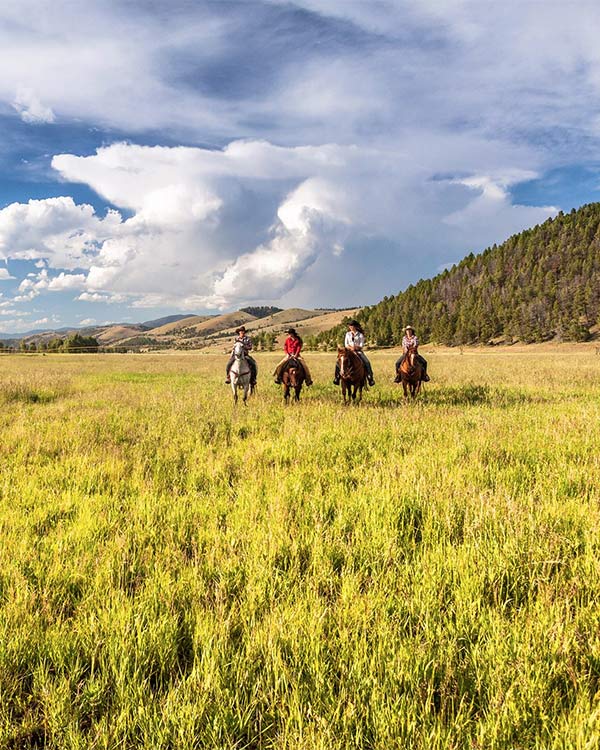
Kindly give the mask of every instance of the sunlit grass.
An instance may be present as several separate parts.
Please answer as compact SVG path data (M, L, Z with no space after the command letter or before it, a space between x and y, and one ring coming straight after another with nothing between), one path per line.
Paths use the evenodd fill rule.
M592 353L529 356L464 352L429 354L432 379L418 403L406 405L392 379L394 353L372 354L377 382L359 407L344 407L334 385L332 355L308 355L317 385L303 392L301 404L283 407L281 391L268 379L277 355L259 355L259 396L234 410L230 390L223 383L225 358L197 355L2 357L0 370L0 748L595 748L599 742L600 638L600 359Z

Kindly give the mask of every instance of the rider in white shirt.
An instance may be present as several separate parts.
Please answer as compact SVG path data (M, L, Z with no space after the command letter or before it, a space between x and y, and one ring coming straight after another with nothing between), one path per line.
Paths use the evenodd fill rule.
M362 348L366 345L364 331L358 321L354 320L348 324L348 331L345 336L344 346L356 352L363 362L367 372L367 377L369 385L373 386L375 383L371 363L364 353ZM335 385L339 385L340 380L339 363L336 363L335 377L333 381Z

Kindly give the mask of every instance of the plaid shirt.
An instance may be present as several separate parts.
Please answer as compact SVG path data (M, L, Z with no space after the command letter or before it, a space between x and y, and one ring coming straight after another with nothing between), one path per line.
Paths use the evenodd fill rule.
M419 344L418 338L416 335L410 336L405 335L402 340L402 344L403 350L406 353L410 347L417 349Z

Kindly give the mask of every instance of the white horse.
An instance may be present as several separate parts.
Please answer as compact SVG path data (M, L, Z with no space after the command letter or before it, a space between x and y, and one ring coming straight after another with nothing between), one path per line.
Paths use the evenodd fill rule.
M246 358L244 347L242 343L237 341L234 346L233 351L234 361L230 369L230 378L234 401L237 405L238 397L238 388L243 390L243 400L246 404L248 394L250 387L251 370Z

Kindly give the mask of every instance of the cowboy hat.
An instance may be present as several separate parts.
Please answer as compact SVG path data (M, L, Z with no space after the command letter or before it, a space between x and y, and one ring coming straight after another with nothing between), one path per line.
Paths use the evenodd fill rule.
M245 326L241 325L243 326L238 327L235 331L237 333L239 333L243 331L245 334L246 330Z
M288 334L297 335L297 333L296 331L292 326L285 331Z
M410 330L414 332L416 330L411 325L407 325L406 327L405 325L404 331L406 331Z

